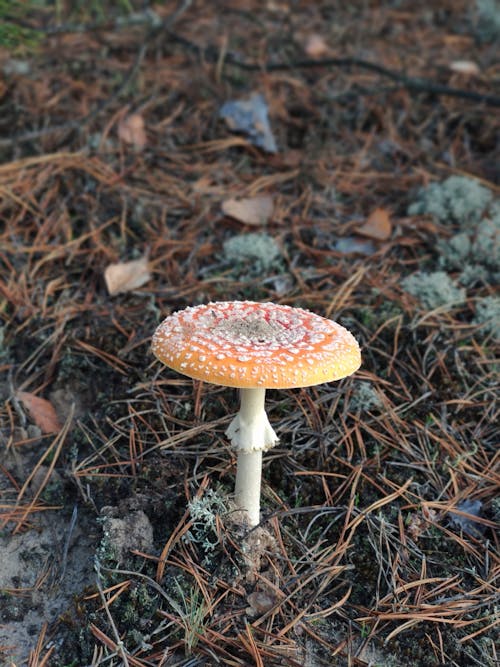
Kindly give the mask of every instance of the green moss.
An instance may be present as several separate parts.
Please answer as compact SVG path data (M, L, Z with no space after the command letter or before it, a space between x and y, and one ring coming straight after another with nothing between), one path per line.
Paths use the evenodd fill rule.
M10 52L24 52L32 50L38 45L42 37L40 32L25 25L24 22L40 4L32 0L22 3L17 3L10 0L0 0L0 46Z

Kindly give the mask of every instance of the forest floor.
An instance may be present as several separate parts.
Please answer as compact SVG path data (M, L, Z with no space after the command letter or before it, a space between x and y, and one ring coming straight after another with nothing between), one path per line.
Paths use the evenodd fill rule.
M12 19L30 45L10 44L0 56L0 663L18 666L338 666L498 666L499 581L498 348L500 324L499 33L490 2L307 2L145 3L92 1L45 4ZM262 526L270 537L258 568L249 573L242 546L247 542L229 519L236 458L224 434L238 401L235 389L195 382L161 366L150 351L151 335L163 317L186 306L225 300L269 301L305 308L344 324L361 343L362 368L344 381L303 389L268 391L267 409L281 442L263 457Z

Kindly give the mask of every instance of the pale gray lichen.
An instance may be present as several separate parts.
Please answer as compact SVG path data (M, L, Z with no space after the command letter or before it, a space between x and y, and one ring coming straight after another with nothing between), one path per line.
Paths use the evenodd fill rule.
M459 283L467 287L471 287L480 284L486 284L489 278L487 269L485 267L478 264L466 264L464 269L460 274L458 278Z
M476 12L477 18L475 27L477 36L481 42L489 42L500 39L500 4L499 0L476 0Z
M500 274L500 211L499 214L489 219L483 220L479 225L472 241L472 256L475 261L489 269L492 275L498 277Z
M280 267L281 251L277 243L273 237L264 233L248 233L235 236L227 240L223 245L224 257L227 261L250 269L253 273L260 274Z
M478 300L476 304L476 315L475 322L481 325L484 331L492 334L495 340L500 340L500 297L494 296L490 296Z
M439 260L440 266L447 269L460 271L459 283L470 286L476 283L483 283L488 282L493 284L500 282L500 210L492 209L493 214L479 223L475 229L461 232L448 239L440 240L437 245L441 254Z
M203 496L194 498L188 503L188 507L192 524L190 530L186 533L185 539L191 542L198 544L206 555L208 555L213 552L219 543L217 528L216 517L227 513L227 507L225 498L212 489L208 489Z
M442 183L432 183L427 187L420 190L417 196L417 201L411 204L408 209L408 215L430 214L441 223L458 223L464 230L478 222L481 218L492 200L492 192L475 180L460 176L451 176Z
M442 307L462 304L465 301L466 295L465 289L458 287L448 274L442 271L432 272L433 273L418 272L409 276L402 281L402 285L403 289L415 297L419 299L423 306L429 309L433 309Z
M377 391L370 382L367 381L355 382L349 406L352 411L366 412L374 409L380 409L383 405L382 399Z
M469 234L465 232L461 232L448 239L442 239L438 241L437 246L440 253L440 265L446 268L454 270L463 268L468 261L471 253L472 242Z

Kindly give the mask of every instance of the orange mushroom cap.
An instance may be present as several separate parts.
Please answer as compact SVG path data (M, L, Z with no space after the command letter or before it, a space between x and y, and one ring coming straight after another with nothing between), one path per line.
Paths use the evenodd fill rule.
M158 359L171 368L189 377L220 385L241 388L288 388L309 386L341 379L351 374L360 367L361 359L358 343L349 331L335 322L303 309L269 303L235 301L231 302L217 302L186 308L167 317L158 327L153 335L152 350Z

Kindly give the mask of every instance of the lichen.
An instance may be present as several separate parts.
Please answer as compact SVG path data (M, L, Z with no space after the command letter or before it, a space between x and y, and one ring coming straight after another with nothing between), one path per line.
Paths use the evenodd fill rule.
M413 296L419 299L424 307L431 309L461 304L465 301L466 295L465 289L458 287L448 274L442 271L432 272L433 273L418 272L409 276L402 281L402 288Z
M476 306L476 313L475 322L481 325L483 331L492 334L495 340L500 340L500 297L493 296L478 299Z
M495 212L492 216L481 221L475 229L460 232L449 239L438 241L438 249L441 253L439 261L440 266L447 269L460 271L459 282L464 285L469 286L474 284L488 282L493 284L500 282L500 210Z
M267 272L272 269L280 268L281 251L277 243L273 237L264 233L249 233L235 236L229 239L223 244L224 258L229 262L235 263L238 265L247 265L254 273L259 274Z
M473 240L471 249L473 259L478 263L484 266L491 272L492 276L500 277L500 214L492 218L484 220L479 224L478 228Z
M192 524L190 530L185 534L185 540L198 544L206 556L210 555L216 548L219 543L219 539L216 519L217 515L221 515L226 514L228 510L225 498L212 489L208 489L203 496L193 498L188 504Z
M375 408L381 408L383 404L380 396L370 382L364 381L356 382L350 401L350 409L356 411L363 412L367 412Z
M417 196L417 201L411 204L408 209L408 215L430 214L440 223L457 223L462 228L466 228L478 222L492 200L492 194L490 190L480 184L475 180L460 176L451 176L442 183L432 183L427 187L420 190Z
M470 235L466 232L461 232L448 239L440 239L437 244L440 255L439 264L445 268L453 270L460 269L469 261L472 245Z
M476 0L476 6L477 20L475 28L477 36L481 42L490 42L500 38L500 4L498 0Z

